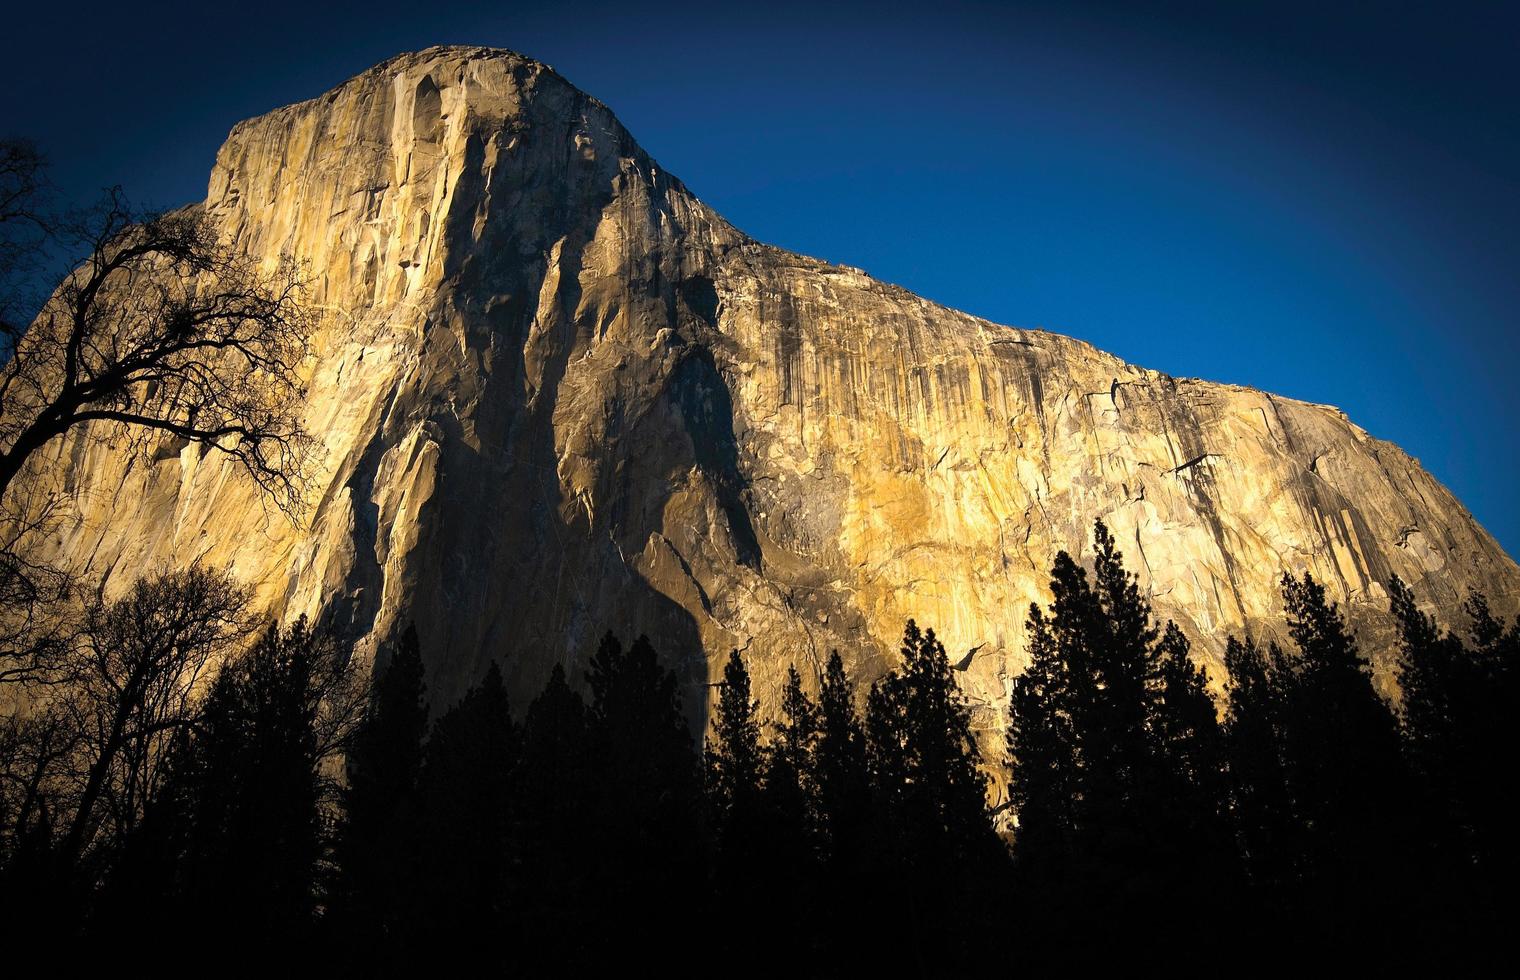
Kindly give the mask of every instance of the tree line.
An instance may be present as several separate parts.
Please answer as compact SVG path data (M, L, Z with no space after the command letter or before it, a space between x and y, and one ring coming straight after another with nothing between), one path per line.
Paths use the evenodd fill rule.
M1395 580L1391 608L1400 625L1399 704L1381 699L1345 619L1311 575L1281 581L1289 648L1231 639L1222 704L1176 626L1157 623L1107 529L1098 522L1091 570L1061 552L1050 571L1051 605L1028 610L1029 667L1012 682L1005 757L984 757L943 643L909 621L894 669L860 690L836 651L816 678L790 668L777 710L763 713L741 653L729 654L700 746L684 721L678 685L648 639L605 637L581 679L557 667L539 696L515 712L495 664L459 702L432 712L414 628L362 679L337 636L303 622L253 633L244 595L226 577L201 568L144 579L124 598L91 607L73 644L30 683L34 710L9 716L0 743L0 919L19 935L110 951L148 935L277 960L295 951L338 969L384 973L458 954L531 973L625 966L694 974L714 967L831 976L871 969L934 975L998 966L1092 966L1154 955L1193 968L1242 956L1447 964L1494 947L1508 920L1496 909L1516 870L1510 816L1517 623L1502 622L1474 595L1466 634L1443 631ZM1011 822L993 811L986 773L1006 766Z

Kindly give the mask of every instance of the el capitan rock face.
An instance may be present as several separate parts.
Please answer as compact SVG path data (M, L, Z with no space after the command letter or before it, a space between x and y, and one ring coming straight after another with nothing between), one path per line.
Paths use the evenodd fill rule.
M39 546L115 590L154 563L227 562L272 613L327 615L349 627L367 656L414 619L422 637L434 705L451 701L499 658L521 707L561 659L575 677L606 628L649 633L683 676L695 722L721 657L746 649L760 696L773 703L788 662L810 671L837 647L866 680L892 664L905 618L936 628L954 658L976 648L962 679L991 745L1000 735L1008 685L1024 661L1023 621L1057 551L1088 549L1095 517L1107 521L1161 616L1178 620L1203 656L1218 656L1228 632L1263 631L1280 618L1279 576L1308 569L1328 583L1367 637L1387 635L1386 581L1397 573L1450 622L1470 585L1513 608L1520 571L1456 500L1399 448L1370 437L1335 409L1138 368L1069 337L990 324L843 268L754 242L712 212L640 150L607 108L541 64L502 50L436 48L390 60L320 97L237 125L219 153L203 207L237 246L271 262L287 251L308 264L323 325L314 338L305 424L325 446L299 527L276 514L227 460L169 447L150 463L77 438L50 446L41 470L68 493L62 530Z

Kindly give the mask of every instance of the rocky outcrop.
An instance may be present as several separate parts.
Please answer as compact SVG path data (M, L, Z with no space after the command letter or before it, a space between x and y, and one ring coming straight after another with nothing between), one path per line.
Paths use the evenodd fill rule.
M1001 731L1006 691L1024 656L1023 621L1057 550L1087 547L1095 517L1110 524L1160 614L1178 620L1204 656L1217 656L1229 632L1264 631L1280 618L1279 575L1308 569L1327 582L1369 638L1387 634L1385 583L1396 573L1448 618L1472 586L1513 607L1520 571L1456 500L1399 448L1371 437L1336 409L1142 369L1062 335L999 326L931 303L866 275L754 242L725 222L646 155L605 107L538 62L496 49L436 48L390 60L316 99L237 125L219 153L203 207L236 246L271 263L288 252L308 264L323 324L314 339L304 423L324 444L301 521L286 522L225 459L171 446L151 462L81 438L50 447L49 478L67 491L64 523L40 548L117 589L143 568L202 559L230 564L274 614L321 614L348 627L368 654L414 619L423 641L435 704L453 698L499 658L521 704L558 660L577 671L607 627L651 633L684 677L695 722L706 703L705 685L731 647L748 651L760 694L772 701L788 662L811 671L836 647L868 678L891 664L905 618L934 626L956 657L974 649L962 677L990 741Z

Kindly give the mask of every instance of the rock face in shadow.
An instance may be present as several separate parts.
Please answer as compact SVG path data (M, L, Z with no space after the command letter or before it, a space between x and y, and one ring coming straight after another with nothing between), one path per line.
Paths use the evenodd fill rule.
M349 628L366 656L415 619L436 704L448 703L500 659L520 707L561 660L576 677L604 629L649 633L685 679L694 724L700 724L714 658L747 649L759 696L774 704L788 662L812 671L837 647L866 680L892 664L905 618L935 627L954 657L977 648L962 678L991 746L999 742L1008 685L1024 660L1023 621L1057 550L1085 551L1095 517L1109 523L1161 616L1177 619L1205 658L1217 657L1229 632L1267 632L1280 617L1279 575L1308 569L1327 582L1369 640L1388 635L1385 583L1395 573L1449 620L1470 586L1512 609L1520 571L1452 495L1395 446L1371 437L1335 409L1139 368L1065 336L1000 326L936 305L866 275L750 241L649 159L606 108L536 61L496 49L436 48L392 59L320 97L237 125L219 153L203 207L237 246L272 263L286 252L308 264L323 322L314 342L305 423L325 446L301 524L285 522L224 459L188 448L148 461L81 437L51 446L38 477L66 491L62 528L37 547L116 590L154 564L229 563L275 615L320 614Z

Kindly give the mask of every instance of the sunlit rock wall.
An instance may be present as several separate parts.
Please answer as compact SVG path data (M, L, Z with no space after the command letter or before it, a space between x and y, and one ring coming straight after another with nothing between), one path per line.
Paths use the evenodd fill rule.
M1058 549L1087 550L1095 517L1109 523L1160 615L1180 622L1204 658L1217 658L1229 632L1269 632L1280 617L1279 576L1308 569L1327 582L1369 641L1387 637L1386 581L1396 573L1448 619L1472 586L1513 607L1520 571L1454 497L1395 446L1372 438L1334 409L1138 368L1066 336L999 326L930 303L861 273L753 242L712 212L640 150L606 107L542 65L506 51L438 47L393 59L317 98L236 126L218 156L203 207L235 245L274 264L283 253L306 262L323 325L314 338L304 422L323 447L299 521L284 520L222 456L168 445L150 461L82 437L52 446L35 479L65 491L62 525L39 548L119 591L146 568L199 560L230 564L272 614L323 616L348 628L368 657L412 620L420 630L434 704L448 703L499 659L521 708L558 660L576 677L603 631L648 632L683 677L694 724L700 724L721 657L745 649L762 697L774 704L787 663L813 673L835 647L867 681L892 664L905 618L935 627L956 660L975 650L961 677L991 751L998 751L1008 686L1024 660L1024 618Z

